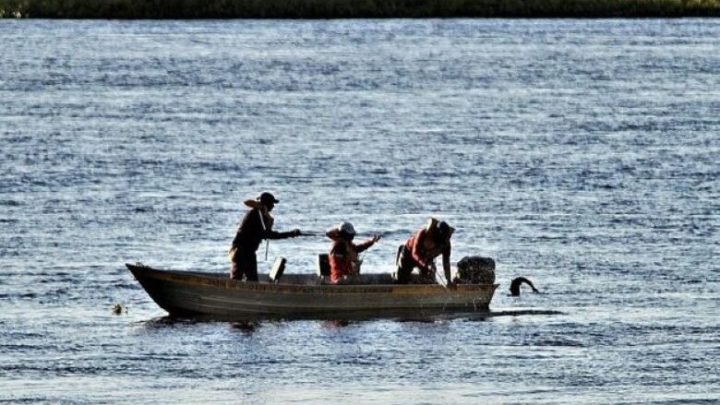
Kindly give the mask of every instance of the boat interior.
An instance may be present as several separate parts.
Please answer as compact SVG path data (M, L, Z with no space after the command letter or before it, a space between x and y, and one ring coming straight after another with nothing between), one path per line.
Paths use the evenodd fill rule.
M269 283L293 285L317 285L330 284L330 276L322 276L315 274L285 274L272 280L270 274L259 274L259 282L264 283ZM392 274L384 273L369 273L367 274L361 274L344 284L361 285L382 285L395 284L395 280ZM220 278L228 278L228 273L210 273L192 272L198 275L205 276L214 276ZM426 282L422 282L419 277L411 281L411 284L433 284Z

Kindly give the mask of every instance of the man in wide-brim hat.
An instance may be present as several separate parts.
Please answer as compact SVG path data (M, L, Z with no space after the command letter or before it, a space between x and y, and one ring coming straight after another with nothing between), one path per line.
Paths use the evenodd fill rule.
M258 281L257 263L256 252L263 239L284 239L301 235L301 231L297 229L289 232L277 232L271 229L275 220L270 214L278 200L270 192L263 192L257 199L245 201L245 205L251 208L245 215L237 231L229 252L231 264L230 275L232 279L243 279L254 282Z

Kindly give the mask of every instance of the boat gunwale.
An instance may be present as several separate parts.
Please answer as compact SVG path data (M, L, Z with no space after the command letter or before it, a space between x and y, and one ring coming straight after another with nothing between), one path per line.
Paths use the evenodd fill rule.
M500 284L456 284L449 288L436 284L349 284L345 285L327 284L299 284L275 283L267 281L251 282L246 282L218 276L217 273L206 273L190 271L159 269L143 265L125 264L136 279L145 278L177 282L199 286L206 286L245 291L263 291L281 293L350 294L362 294L425 295L434 295L451 293L470 293L487 290L495 290Z

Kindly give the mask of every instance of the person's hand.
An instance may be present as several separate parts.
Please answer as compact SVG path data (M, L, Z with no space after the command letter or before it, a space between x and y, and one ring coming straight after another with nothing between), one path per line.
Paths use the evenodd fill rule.
M302 235L302 234L300 229L293 229L295 230L291 231L291 236L293 237L297 237Z
M375 235L374 237L373 235L372 242L373 244L380 240L381 239L381 235Z

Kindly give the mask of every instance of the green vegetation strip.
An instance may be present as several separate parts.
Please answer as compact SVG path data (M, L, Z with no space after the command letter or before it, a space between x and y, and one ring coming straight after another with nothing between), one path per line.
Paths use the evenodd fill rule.
M447 18L454 17L577 18L638 18L661 17L720 17L720 0L0 0L0 18L57 18L146 19L258 18L324 19L329 18Z

